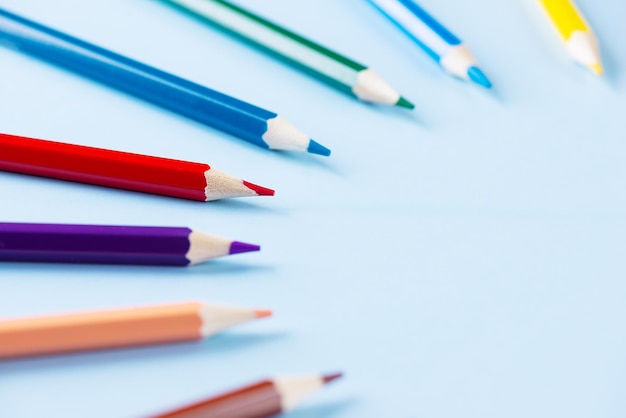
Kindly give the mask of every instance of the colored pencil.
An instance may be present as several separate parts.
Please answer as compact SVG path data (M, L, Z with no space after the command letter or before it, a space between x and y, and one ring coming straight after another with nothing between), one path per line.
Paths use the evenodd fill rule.
M410 109L414 108L413 104L402 97L375 72L367 67L243 8L223 0L163 0L166 2L204 21L209 23L234 36L290 64L363 101L398 106Z
M181 408L161 414L155 415L151 418L264 418L277 415L291 410L298 406L306 397L317 391L326 384L341 377L341 374L332 374L328 375L316 375L296 377L287 377L264 380Z
M310 138L277 114L176 76L107 50L11 13L0 8L0 43L120 90L228 133L264 148L273 149L305 151L321 155L330 155L330 151Z
M597 75L603 75L603 68L598 41L591 27L587 22L583 15L573 1L569 0L539 0L539 1L564 43L567 51L572 58L577 62L588 68Z
M208 201L231 197L266 195L273 195L274 191L236 178L212 167L207 164L183 161L63 143L16 136L4 134L0 134L0 170L85 183L175 197L201 201Z
M260 250L259 246L210 235L190 228L168 227L47 224L19 223L0 223L0 261L78 263L188 266L204 262L217 257Z
M183 303L75 313L48 316L0 320L0 359L16 358L138 346L201 340L233 326L258 318L270 316L272 311L204 304L196 302Z
M479 67L474 57L462 41L442 24L429 14L413 0L369 0L376 8L406 34L448 73L459 78L471 81L486 88L491 88L492 84Z

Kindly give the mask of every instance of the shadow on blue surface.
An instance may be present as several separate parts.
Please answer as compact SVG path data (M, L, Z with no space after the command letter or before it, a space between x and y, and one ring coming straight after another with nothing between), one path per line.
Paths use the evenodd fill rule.
M308 166L313 167L317 167L345 178L345 176L339 172L335 161L333 161L333 143L327 143L326 138L322 139L320 139L324 146L330 148L332 154L328 157L324 156L319 156L302 152L284 151L280 150L270 151L272 155L295 164L296 167ZM317 141L314 137L313 139Z
M8 360L0 361L0 375L6 375L10 373L41 373L45 370L50 371L56 369L99 367L106 363L110 364L117 363L149 363L164 357L191 356L202 356L219 355L225 352L231 352L244 349L253 349L256 345L272 343L284 338L289 334L283 333L247 334L243 333L226 333L203 341L197 342L170 344L158 346L121 349L94 352Z
M289 413L281 415L283 418L329 418L337 416L357 402L356 398L316 405L306 406L297 409Z
M607 83L613 87L618 86L620 82L621 74L619 61L612 51L606 49L602 51L602 56L604 67L605 73L604 77Z
M284 215L285 211L278 208L278 206L272 204L272 198L267 196L257 196L250 198L253 200L243 199L225 199L208 202L206 204L216 209L227 210L230 212L247 212L251 214L254 213L255 215L260 213L265 214ZM274 185L268 185L269 188L274 188Z
M172 279L171 273L177 274L176 280L180 280L186 277L192 277L201 276L209 278L213 275L234 275L239 274L243 276L252 272L272 271L276 268L272 266L249 264L244 264L224 259L220 259L189 267L153 266L118 265L47 263L36 263L2 262L2 265L11 269L13 273L25 273L41 275L55 275L61 272L69 277L73 274L77 274L76 280L84 280L86 275L93 276L95 268L99 274L91 279L95 280L102 280L98 275L109 275L113 278L126 274L133 275L135 279L143 277L154 279L161 277ZM0 279L13 280L11 276L5 276Z
M364 106L370 111L372 112L372 117L379 117L383 114L385 118L394 118L406 121L415 125L423 129L429 129L429 127L425 120L422 118L423 114L419 109L424 105L421 101L414 105L416 106L413 110L404 109L394 106L377 105L366 103L359 103L359 105Z

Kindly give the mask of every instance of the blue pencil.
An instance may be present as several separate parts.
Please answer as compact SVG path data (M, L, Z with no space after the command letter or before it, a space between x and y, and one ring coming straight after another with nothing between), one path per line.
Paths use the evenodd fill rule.
M267 149L304 151L329 156L331 151L314 141L277 114L200 85L149 66L0 9L0 43L59 66L158 105Z
M452 75L466 80L470 80L486 88L491 88L492 84L480 68L469 50L458 37L452 33L422 8L414 0L369 0L372 4L425 51L430 57L441 65L443 69Z

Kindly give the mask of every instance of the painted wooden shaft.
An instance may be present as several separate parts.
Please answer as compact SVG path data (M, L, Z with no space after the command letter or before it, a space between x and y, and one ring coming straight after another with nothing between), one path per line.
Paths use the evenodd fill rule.
M572 1L568 0L539 0L542 5L554 23L557 30L561 36L565 41L569 40L573 33L577 31L581 31L585 32L590 30L590 28L583 17L581 13Z
M198 402L182 408L154 416L153 418L260 418L273 416L282 413L281 397L271 380L267 380L255 384L202 401Z
M333 83L339 88L351 94L351 90L356 81L356 74L367 67L291 31L277 24L227 1L217 0L165 0L165 1L230 33L238 36L248 42L273 54L290 63L308 71Z
M200 302L114 310L0 321L0 359L48 354L57 354L78 351L113 348L196 340L202 338L201 330L203 322L200 312L203 306Z
M403 98L377 74L363 65L349 58L245 9L225 0L163 0L163 1L252 45L294 66L363 101L399 106L411 109L415 106Z
M189 236L192 229L184 228L82 225L0 223L0 261L24 261L78 263L167 265L178 266L185 266L190 263L186 256L190 246Z

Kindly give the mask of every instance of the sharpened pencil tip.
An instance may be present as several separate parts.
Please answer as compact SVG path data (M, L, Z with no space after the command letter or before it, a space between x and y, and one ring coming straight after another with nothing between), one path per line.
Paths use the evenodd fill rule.
M412 110L413 109L415 108L414 104L409 101L403 97L400 97L397 103L396 102L396 106L401 107Z
M335 373L333 374L328 374L323 376L323 380L325 384L329 383L342 377L344 375L341 373Z
M256 318L264 318L272 316L273 312L270 310L264 309L254 310L254 314Z
M275 192L274 190L257 185L243 180L243 184L250 189L254 191L257 195L262 196L274 196Z
M314 154L325 156L329 156L331 155L331 151L327 148L315 141L311 139L308 146L307 151Z
M467 73L470 79L475 83L486 88L491 88L492 84L490 81L482 71L482 70L474 66L469 68Z
M229 252L230 255L243 253L259 251L261 246L237 241L233 241L231 244Z

